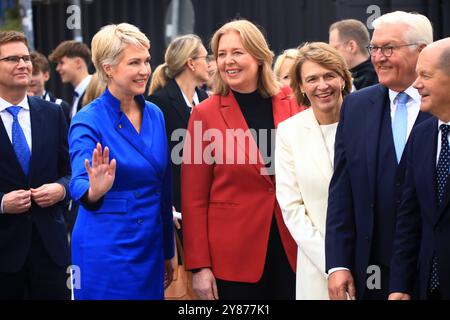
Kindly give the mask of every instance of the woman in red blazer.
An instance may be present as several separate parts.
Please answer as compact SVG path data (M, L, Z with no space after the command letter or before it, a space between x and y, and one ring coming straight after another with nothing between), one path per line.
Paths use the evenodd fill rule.
M272 156L274 152L274 134L277 124L298 112L298 105L278 85L271 70L273 55L259 29L247 20L236 20L223 25L213 36L211 45L218 67L215 82L214 95L194 108L189 123L183 152L182 177L182 203L186 267L194 272L192 286L201 299L295 299L296 245L285 225L276 199Z

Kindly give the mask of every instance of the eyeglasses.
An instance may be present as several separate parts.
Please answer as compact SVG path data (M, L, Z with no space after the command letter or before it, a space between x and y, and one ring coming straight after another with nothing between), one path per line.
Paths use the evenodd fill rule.
M191 58L194 60L199 59L205 59L206 62L209 62L210 58L209 60L209 55L205 55L207 56L199 56Z
M397 49L402 47L411 46L417 46L417 43L410 43L412 44L396 45L391 45L381 46L376 46L370 45L366 47L370 55L374 55L380 50L382 54L386 57L388 57L392 56L394 49Z
M0 61L4 61L11 64L19 64L20 60L23 60L25 64L26 63L30 63L31 61L31 55L18 56L14 55L15 56L9 56L2 58L0 58Z

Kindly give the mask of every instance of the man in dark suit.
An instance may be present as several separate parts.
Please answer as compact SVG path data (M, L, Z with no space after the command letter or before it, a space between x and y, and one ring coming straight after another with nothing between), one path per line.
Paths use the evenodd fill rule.
M445 38L430 45L421 52L416 69L418 76L414 84L422 97L420 109L429 112L435 116L422 123L413 130L409 144L407 161L406 178L402 199L397 218L397 224L390 278L390 299L410 299L415 279L419 278L419 290L421 299L450 299L450 201L449 182L450 150L449 144L450 120L450 38Z
M0 222L0 299L70 299L70 291L67 285L69 258L68 244L63 215L64 206L69 197L68 186L70 175L70 167L67 142L67 125L62 109L54 104L37 98L25 96L31 77L32 65L26 38L23 34L15 31L1 31L0 36L0 146L1 150L0 165L0 199L1 203Z
M380 84L363 89L346 97L341 110L341 116L336 135L334 173L330 184L326 231L326 269L329 275L328 284L330 299L345 299L349 298L368 299L387 299L389 290L389 266L391 258L397 208L399 203L401 186L404 180L405 162L403 149L412 127L425 119L428 115L419 112L420 97L416 89L411 86L416 77L415 68L419 53L428 44L432 42L432 28L428 19L421 15L397 11L379 17L373 24L375 28L369 49Z
M169 143L169 150L172 152L178 145L180 157L181 160L182 145L179 145L180 141L171 139L172 133L178 129L187 129L188 122L190 117L191 109L187 104L179 87L175 79L173 79L168 81L164 87L156 91L149 97L149 101L155 103L162 111L164 115L167 135ZM172 160L172 170L173 202L175 209L179 212L181 212L181 196L180 192L181 186L180 182L181 170L181 161L176 163ZM198 99L198 103L209 97L204 90L195 88Z

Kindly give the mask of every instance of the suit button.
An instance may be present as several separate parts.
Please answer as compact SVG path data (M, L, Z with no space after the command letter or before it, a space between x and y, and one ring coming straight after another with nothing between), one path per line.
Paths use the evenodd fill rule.
M122 129L122 124L119 124L118 127L120 129Z
M271 194L274 194L275 192L274 188L268 188L268 192Z
M371 210L372 209L375 207L374 203L371 203L370 206Z
M138 219L137 222L137 224L142 225L143 223L143 219Z
M32 220L32 218L31 214L28 214L27 217L28 220Z
M395 186L398 187L402 186L401 185L401 183L400 182L396 182Z
M140 195L138 191L136 191L133 193L136 198L139 198Z
M399 205L401 204L401 200L397 200L396 202L398 206Z
M370 242L370 237L368 236L366 236L365 239L367 242Z

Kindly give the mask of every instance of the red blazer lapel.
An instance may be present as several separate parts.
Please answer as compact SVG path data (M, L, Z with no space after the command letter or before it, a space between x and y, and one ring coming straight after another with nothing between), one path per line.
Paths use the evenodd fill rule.
M249 130L248 126L237 102L233 94L230 89L228 96L220 97L221 108L220 111L226 124L229 129L234 130L234 142L238 144L241 151L245 152L245 163L253 165L260 175L261 175L273 186L273 182L268 174L262 157L255 141ZM227 143L227 135L225 132L225 143ZM242 128L242 132L236 131ZM248 139L245 137L250 134ZM245 134L245 136L241 136L240 134ZM256 151L256 155L252 153ZM238 139L237 136L240 136Z

